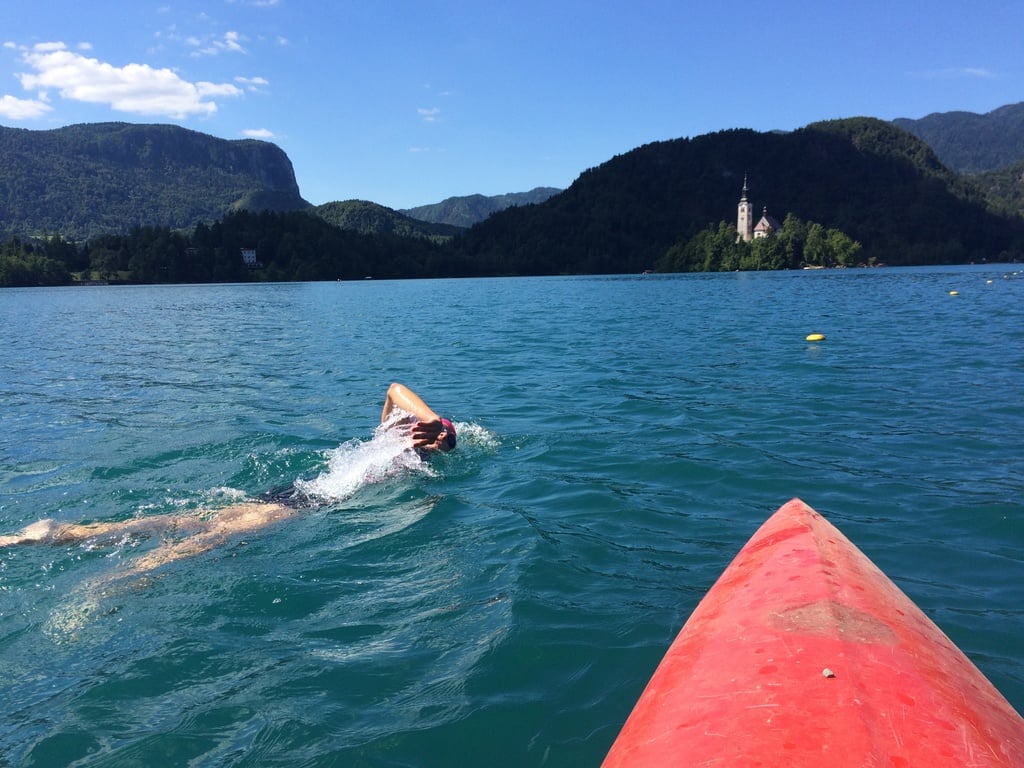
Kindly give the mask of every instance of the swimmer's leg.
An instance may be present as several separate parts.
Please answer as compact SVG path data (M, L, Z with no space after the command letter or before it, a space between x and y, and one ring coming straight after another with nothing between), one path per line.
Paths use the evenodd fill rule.
M155 549L132 560L127 570L118 574L118 579L144 574L170 563L196 556L222 545L232 536L263 529L279 521L298 514L298 509L279 503L257 502L246 502L219 510L217 514L203 523L202 527L179 539L164 541Z
M85 524L62 524L52 519L44 519L31 524L12 535L0 536L0 547L25 544L66 544L110 534L125 534L165 527L173 523L177 516L167 515L159 515L150 517L117 522L105 522Z
M57 525L55 521L51 519L44 519L31 524L25 527L16 533L11 535L0 536L0 547L10 546L19 544L40 543L47 541L52 534Z
M172 532L148 552L128 560L124 568L80 584L65 598L46 623L45 632L55 639L70 639L87 624L116 610L116 602L127 591L146 587L153 572L165 565L197 556L223 544L234 536L260 530L300 513L298 509L280 503L248 502L218 510L206 518L195 516L159 516L139 519L139 524L157 519L164 523L163 529ZM102 529L96 526L76 526L78 532L88 530L93 537L100 533L123 532L130 528L138 529L133 520L128 524L102 524Z

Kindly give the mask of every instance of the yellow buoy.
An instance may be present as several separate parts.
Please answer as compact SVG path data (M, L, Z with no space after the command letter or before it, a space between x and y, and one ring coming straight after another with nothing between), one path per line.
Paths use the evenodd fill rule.
M959 292L955 290L948 291L950 296L955 296L959 295Z
M811 342L824 341L826 338L824 334L818 333L813 333L806 336L806 341Z

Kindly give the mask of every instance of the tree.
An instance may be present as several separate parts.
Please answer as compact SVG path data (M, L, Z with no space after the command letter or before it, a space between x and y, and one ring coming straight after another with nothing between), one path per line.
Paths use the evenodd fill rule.
M839 266L850 266L856 263L856 259L861 249L860 243L854 241L842 232L831 228L828 232L828 248L830 253L830 257L833 263Z
M26 286L63 285L71 282L71 276L64 261L46 255L48 243L44 241L37 250L31 243L12 237L0 250L0 286Z
M824 227L817 223L811 223L808 227L803 252L804 264L814 266L825 266L827 255L827 242Z

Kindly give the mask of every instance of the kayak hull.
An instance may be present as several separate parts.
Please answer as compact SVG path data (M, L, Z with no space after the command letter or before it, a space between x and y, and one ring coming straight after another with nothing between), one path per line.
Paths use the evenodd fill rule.
M607 755L604 766L776 766L821 768L927 766L1024 766L1024 720L954 643L837 528L796 498L777 511L751 538L703 599L672 644Z

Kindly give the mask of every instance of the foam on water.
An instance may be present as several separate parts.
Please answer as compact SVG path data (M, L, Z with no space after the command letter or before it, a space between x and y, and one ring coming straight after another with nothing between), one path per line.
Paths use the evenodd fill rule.
M408 473L433 474L429 464L421 458L412 447L410 437L410 428L399 423L400 418L392 418L377 428L372 439L367 442L353 438L327 453L328 468L311 480L298 479L295 484L298 489L312 498L321 500L338 501L350 498L366 485L379 483L387 479Z
M377 427L371 440L352 439L325 453L328 467L312 479L298 479L295 483L296 488L315 500L336 502L350 499L366 486L380 483L392 478L403 476L419 476L436 477L437 473L430 460L422 458L412 447L410 434L412 425L408 421L409 415L396 409L391 418ZM499 443L494 434L477 424L455 422L460 447L476 446L493 450Z

